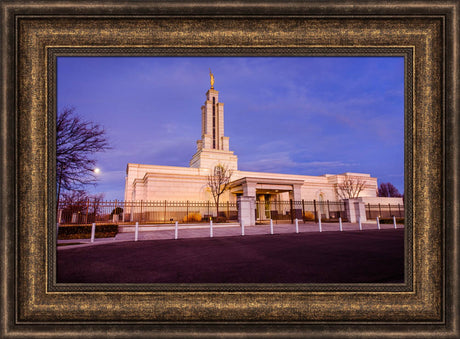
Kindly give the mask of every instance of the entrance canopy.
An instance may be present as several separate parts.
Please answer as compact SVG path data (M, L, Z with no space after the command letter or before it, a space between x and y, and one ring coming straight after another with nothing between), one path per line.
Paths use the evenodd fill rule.
M301 180L282 179L274 178L250 177L244 177L230 183L230 192L234 194L239 194L248 197L255 197L259 194L277 194L287 192L289 192L292 200L301 200L301 188L305 181Z

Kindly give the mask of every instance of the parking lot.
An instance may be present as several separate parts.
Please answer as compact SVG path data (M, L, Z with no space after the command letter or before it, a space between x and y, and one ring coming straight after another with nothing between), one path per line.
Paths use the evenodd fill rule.
M149 240L145 233L143 241L106 241L97 245L84 245L57 247L57 283L64 283L396 283L404 281L404 228L387 228L379 230L375 229L336 231L290 233L258 234L248 226L245 237L237 234L231 236L219 235L212 237L184 237L176 240L168 236L164 239ZM204 228L203 233L210 232Z

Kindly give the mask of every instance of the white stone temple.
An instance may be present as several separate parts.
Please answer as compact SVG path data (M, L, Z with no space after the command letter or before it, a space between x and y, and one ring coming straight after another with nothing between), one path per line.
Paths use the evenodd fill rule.
M230 149L229 138L225 136L224 127L224 104L219 101L219 92L214 89L214 78L211 73L211 87L206 93L206 99L201 109L202 128L201 139L197 141L197 150L190 160L190 167L165 166L129 163L126 170L125 189L125 201L158 201L162 200L175 201L213 201L213 197L207 185L207 178L214 166L221 164L232 170L230 189L222 195L221 201L236 202L238 196L255 201L286 201L290 199L297 201L303 200L334 201L340 200L335 191L335 185L350 177L364 181L364 187L358 196L362 197L375 198L377 193L377 179L363 173L326 174L319 176L243 171L238 169L238 158Z

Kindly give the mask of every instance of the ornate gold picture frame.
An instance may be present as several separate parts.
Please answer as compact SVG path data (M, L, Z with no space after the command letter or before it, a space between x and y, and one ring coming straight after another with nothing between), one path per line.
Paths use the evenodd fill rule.
M459 236L458 193L458 92L459 66L458 25L459 5L456 1L416 3L360 3L252 2L244 4L185 2L93 2L53 2L39 5L31 1L2 1L2 154L1 329L3 337L144 337L201 336L344 337L409 336L426 337L436 335L447 337L459 336L458 291ZM406 267L404 284L309 285L305 284L215 286L205 285L115 285L55 284L55 154L54 135L56 111L54 86L55 76L55 58L61 55L89 55L402 55L406 61L405 191L406 207Z

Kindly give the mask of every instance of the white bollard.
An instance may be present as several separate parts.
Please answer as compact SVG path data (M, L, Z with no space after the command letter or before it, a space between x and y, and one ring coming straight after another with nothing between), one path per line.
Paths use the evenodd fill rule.
M136 222L135 229L135 241L138 241L138 237L139 227L138 222Z
M241 233L242 231L241 235L244 236L245 235L244 224L242 220L241 225L241 230L242 228Z
M298 220L296 217L295 221L296 233L299 233L299 229Z
M342 220L340 216L339 219L339 227L340 231L343 231L342 222Z
M211 219L210 221L210 236L212 239L213 235L213 223Z
M177 241L178 237L178 221L176 221L175 224L175 238Z
M358 218L359 226L359 230L362 230L361 218L359 216Z
M273 235L273 221L274 220L270 219L270 234Z
M394 229L398 228L396 226L396 220L395 216L393 216L393 219Z
M321 218L320 216L318 220L319 222L319 232L322 232L322 227Z
M378 230L382 229L380 228L380 224L379 217L377 217L376 220L377 220L377 224Z
M92 223L91 239L91 243L93 243L95 240L95 234L96 224L94 223Z

